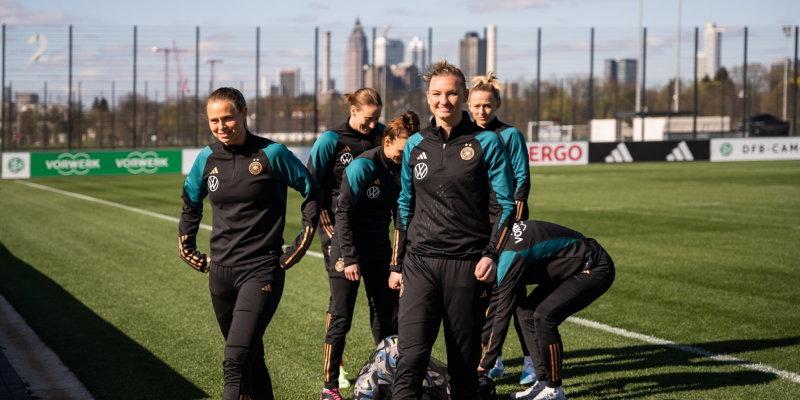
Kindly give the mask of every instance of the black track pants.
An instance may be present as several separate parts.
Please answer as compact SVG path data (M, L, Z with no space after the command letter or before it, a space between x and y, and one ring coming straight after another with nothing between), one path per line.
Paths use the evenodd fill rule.
M493 336L494 317L499 299L499 286L494 286L490 302L486 312L486 320L483 328L481 341L487 352L492 342L500 339ZM513 291L513 309L517 308L527 296L527 291L525 287L521 285ZM515 315L514 320L514 324L524 356L530 355L526 345L519 321Z
M562 365L563 347L558 326L571 315L585 308L608 290L615 279L615 271L613 262L607 253L603 253L597 265L584 273L579 273L561 281L538 285L517 310L517 318L520 320L527 345L531 352L532 359L538 380L547 382L548 387L559 387L562 383Z
M360 281L351 281L346 278L331 275L330 279L331 299L327 321L323 365L324 363L323 379L325 388L332 389L338 387L339 370L345 346L345 338L351 327L355 304L358 292ZM397 334L397 306L399 292L388 287L388 280L390 275L389 266L391 253L373 257L362 256L359 263L368 300L371 329L375 345L388 336Z
M209 283L213 305L220 328L226 341L223 364L225 386L222 400L239 400L243 399L264 400L274 400L270 378L264 359L263 335L280 302L284 286L285 270L279 266L277 255L261 262L239 267L224 267L211 265Z
M443 321L452 399L467 400L478 400L477 368L481 351L480 338L492 285L478 281L474 274L478 260L449 260L425 257L409 254L405 258L403 269L403 292L399 301L398 328L399 326L398 351L399 356L392 398L396 400L422 399L422 384L429 362L432 348L437 337L440 325Z

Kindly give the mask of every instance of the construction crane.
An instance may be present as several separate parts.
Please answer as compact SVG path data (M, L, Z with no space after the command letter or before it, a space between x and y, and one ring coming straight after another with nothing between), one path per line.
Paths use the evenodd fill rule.
M203 62L211 64L210 65L210 75L209 94L213 92L214 90L214 78L215 64L218 63L222 63L225 61L221 59L213 59L205 58Z
M181 49L177 49L175 45L175 41L173 39L173 48L159 47L155 46L151 48L154 53L164 52L165 56L165 78L164 95L165 101L169 101L169 95L168 91L169 85L169 72L168 74L169 66L169 53L172 52L176 55L176 61L178 65L178 71L179 79L182 79L179 62L178 53L183 52L188 52L188 50ZM182 84L182 87L185 87L185 84Z

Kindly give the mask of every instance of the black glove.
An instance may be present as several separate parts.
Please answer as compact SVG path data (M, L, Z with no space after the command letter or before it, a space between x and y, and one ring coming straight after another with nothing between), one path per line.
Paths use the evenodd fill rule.
M478 376L479 388L478 386L479 396L481 400L495 400L496 398L495 384L492 379L485 375L479 373Z
M196 236L185 235L179 237L179 255L183 261L184 261L194 269L202 273L208 273L208 259L206 254L199 252L196 248Z

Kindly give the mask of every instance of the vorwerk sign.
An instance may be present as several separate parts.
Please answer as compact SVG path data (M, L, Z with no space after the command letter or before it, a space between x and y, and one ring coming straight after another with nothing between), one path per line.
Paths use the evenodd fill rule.
M85 175L91 170L100 168L100 159L93 159L86 153L82 152L80 153L63 153L57 156L57 158L53 160L45 160L46 169L54 171L61 175L67 176L72 175Z
M161 167L168 168L169 166L169 159L166 157L159 157L158 153L153 151L141 152L135 151L128 154L127 158L116 158L115 161L117 168L123 168L132 174L139 174L141 173L152 174L158 171Z

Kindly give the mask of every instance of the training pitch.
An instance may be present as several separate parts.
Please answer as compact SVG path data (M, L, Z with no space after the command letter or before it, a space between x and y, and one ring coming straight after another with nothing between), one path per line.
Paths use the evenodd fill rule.
M597 239L615 260L617 281L603 297L560 327L564 343L564 388L568 399L791 399L800 395L800 161L733 163L645 163L532 169L531 218L559 223ZM222 391L223 339L216 324L208 290L208 276L197 273L178 258L178 224L169 220L181 216L182 175L52 178L0 182L0 292L98 399L218 399ZM288 271L286 288L279 308L264 337L268 363L278 399L317 399L322 386L324 329L329 292L327 277L316 242L301 263ZM354 377L373 349L362 288L344 357L345 369ZM516 334L512 328L504 348L505 376L497 380L499 399L516 390L523 361ZM290 191L285 239L293 238L300 231L299 194ZM197 240L201 251L208 251L209 230L201 229ZM433 355L445 361L442 334ZM207 203L203 224L211 225L211 210ZM83 195L76 197L47 188Z

